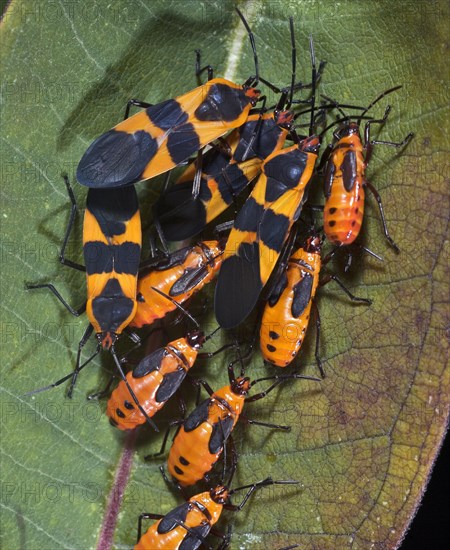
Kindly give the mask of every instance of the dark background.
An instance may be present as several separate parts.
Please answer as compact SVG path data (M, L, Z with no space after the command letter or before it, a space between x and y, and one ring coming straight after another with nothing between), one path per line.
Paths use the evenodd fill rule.
M448 550L450 546L450 437L448 433L446 439L435 464L429 484L418 512L400 548L402 550Z

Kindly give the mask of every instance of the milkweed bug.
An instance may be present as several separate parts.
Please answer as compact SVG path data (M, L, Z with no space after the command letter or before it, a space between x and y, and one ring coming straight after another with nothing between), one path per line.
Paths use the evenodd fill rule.
M293 224L299 216L307 195L307 188L313 172L320 143L318 136L312 136L291 147L276 152L268 157L263 164L263 172L250 196L237 216L226 246L226 252L218 278L215 294L215 312L218 323L224 328L228 329L236 326L246 318L255 306L262 289L267 282L281 252Z
M169 296L175 302L182 304L212 280L219 270L222 260L224 240L201 241L197 245L185 247L170 254L169 257L152 264L151 267L140 272L138 280L137 293L137 307L135 315L129 326L139 328L145 325L150 325L157 319L164 317L168 312L173 311L176 307L173 302L164 297Z
M146 421L145 416L130 401L129 387L132 388L142 407L149 417L153 417L177 391L185 378L187 373L193 366L199 355L203 357L211 357L233 346L235 344L226 344L214 352L198 354L204 344L216 331L207 337L200 329L198 322L176 302L172 302L184 312L195 325L195 329L188 332L185 337L179 338L160 348L142 359L132 372L127 373L128 386L122 381L112 393L107 406L107 411L111 424L122 430L133 429ZM164 294L155 287L154 292L158 294ZM166 300L172 301L171 297L165 296Z
M265 99L255 87L259 81L273 88L271 84L259 75L258 59L253 35L242 13L236 9L249 34L254 57L255 75L248 78L242 86L222 78L212 79L212 67L197 68L197 74L207 68L210 81L185 94L155 105L133 99L129 103L146 109L125 120L95 140L87 150L81 159L77 169L77 180L83 185L95 188L121 187L154 177L173 168L186 160L206 145L222 136L230 130L240 127L246 120L252 107Z
M365 192L366 187L371 191L377 201L386 238L396 252L400 251L389 234L380 195L373 185L367 180L365 175L373 150L373 145L380 144L398 148L405 146L413 138L413 133L408 134L402 142L398 143L387 141L370 140L370 129L372 124L384 124L392 107L387 106L383 118L376 120L370 120L365 124L364 137L364 144L361 139L360 130L361 119L381 98L402 87L397 86L382 93L363 111L356 122L351 121L335 101L335 106L346 118L334 133L334 141L324 152L319 168L326 163L324 185L325 202L324 211L324 230L328 240L337 246L348 245L354 242L359 234L363 220ZM322 96L331 102L330 97Z
M73 225L77 209L76 200L66 175L64 179L72 205L71 215L64 239L60 255L61 262L86 273L87 283L87 302L76 311L66 302L52 284L28 285L28 289L48 288L73 315L78 316L85 311L90 322L79 343L76 364L68 394L71 398L79 371L99 353L102 348L110 351L119 374L127 385L133 400L150 424L156 429L154 424L142 408L136 396L127 382L115 350L117 340L134 316L137 308L136 294L142 235L138 201L134 185L121 189L101 190L92 188L88 191L83 230L83 251L86 266L65 259L65 250ZM81 366L81 354L84 346L94 331L98 342L96 352ZM56 383L29 393L33 394L58 385L68 378L64 377ZM131 335L135 342L139 341L138 335Z
M282 148L288 135L288 131L293 121L293 114L288 110L293 102L293 94L295 90L313 87L313 83L307 84L295 83L296 65L296 51L293 20L290 17L290 24L292 51L292 70L291 87L275 90L282 94L273 112L250 114L245 123L224 138L201 158L201 171L197 163L192 163L171 188L162 194L155 206L155 219L160 226L166 239L174 241L189 238L202 231L206 225L226 209L246 186L260 173L263 160L275 151ZM321 61L316 79L319 80L324 65ZM294 101L297 103L309 101Z
M287 259L280 264L276 278L267 299L262 316L260 330L260 346L263 358L267 362L280 367L286 367L291 363L300 351L309 323L312 305L315 305L316 325L316 347L315 354L318 367L323 378L324 374L319 354L320 319L315 297L318 286L322 286L333 280L344 290L351 300L370 305L371 300L354 296L335 275L327 274L319 281L319 277L323 263L321 259L322 240L316 230L311 230L303 244L292 253L296 232L293 235L292 246L288 246Z
M216 78L183 95L156 105L151 105L122 122L95 140L84 154L77 168L77 181L83 185L95 188L105 188L120 187L156 176L173 168L187 159L207 144L244 123L250 110L257 102L260 92L246 83L240 86L224 79Z
M146 460L163 454L171 427L179 425L178 429L168 456L168 469L173 478L182 486L192 485L204 478L208 480L208 473L213 467L223 452L225 445L239 419L243 420L247 423L288 431L290 427L249 420L242 412L245 403L256 401L263 398L285 380L290 379L302 379L320 381L316 378L298 374L266 377L251 381L241 373L239 377L235 377L233 363L228 366L229 384L214 392L205 380L197 380L209 392L210 397L198 405L185 420L172 420L165 435L160 451L155 455L146 456ZM267 390L248 397L249 390L256 384L267 380L275 380Z
M299 218L303 205L307 198L308 185L312 176L321 142L320 137L313 135L315 116L315 101L317 74L313 42L310 36L310 54L312 70L312 83L309 136L301 141L295 131L291 129L291 136L294 141L294 145L271 154L264 160L261 174L252 192L237 216L227 242L223 263L219 274L215 292L215 314L219 325L226 329L234 328L248 316L256 304L260 294L276 264L294 222Z
M231 531L224 535L212 529L219 520L223 510L240 511L244 506L255 490L272 485L286 485L299 484L294 480L274 480L269 477L261 481L232 489L227 485L222 484L214 486L209 490L191 497L183 504L175 508L165 515L149 513L144 513L139 516L138 529L138 540L134 550L153 550L157 549L178 550L195 550L203 545L208 548L205 539L210 533L222 539L219 549L224 549L228 547L231 536ZM230 497L242 490L248 490L239 505L232 503ZM142 536L142 522L149 519L158 520Z

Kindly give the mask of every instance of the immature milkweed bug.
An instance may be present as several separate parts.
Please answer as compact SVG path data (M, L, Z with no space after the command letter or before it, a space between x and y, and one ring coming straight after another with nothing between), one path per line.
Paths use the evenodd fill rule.
M375 104L388 94L402 87L397 86L380 94L360 115L357 122L351 121L335 101L334 104L344 117L343 121L334 133L334 140L324 152L320 163L319 169L326 163L324 182L325 205L324 210L324 230L328 240L337 246L348 245L354 242L359 234L363 220L364 210L365 188L369 189L377 200L386 239L398 253L399 249L389 234L380 195L375 188L366 178L365 173L372 154L374 145L381 144L398 148L406 145L413 137L413 133L408 134L402 142L379 141L370 139L370 128L372 124L384 124L392 107L387 107L383 117L378 120L370 120L365 124L364 137L364 144L361 139L360 130L361 119ZM331 102L330 97L322 96Z
M313 229L300 247L293 251L297 231L294 232L292 241L287 248L287 256L281 263L264 307L260 328L260 347L263 358L267 362L280 367L286 367L291 363L300 351L308 326L313 304L315 308L316 324L316 362L323 378L324 373L319 355L320 318L315 299L317 288L324 285L333 280L340 286L351 300L370 305L371 300L354 296L335 275L328 274L319 279L323 263L321 259L322 240L317 232Z
M150 325L157 319L163 318L166 314L176 308L175 302L182 304L194 294L200 290L215 277L220 268L222 260L224 240L202 241L193 246L188 246L171 253L168 257L152 263L149 268L145 268L139 272L137 291L137 310L129 326L139 328L145 325ZM173 301L164 297L169 296Z
M146 418L130 401L129 387L131 387L138 398L141 405L149 417L153 417L179 389L188 372L192 368L198 357L212 357L236 344L226 344L219 349L213 352L198 354L206 341L214 335L216 331L207 337L201 330L196 320L176 302L166 295L166 300L173 301L176 306L183 311L195 325L195 329L188 332L185 337L179 338L156 350L142 359L134 369L127 374L128 386L122 380L112 393L108 401L107 411L111 424L122 430L134 429L139 425L145 423ZM157 293L164 294L157 289L153 289Z
M178 506L165 515L149 513L143 513L139 516L138 527L138 538L134 550L153 550L157 549L178 550L195 550L202 546L209 548L205 539L210 533L222 539L219 549L224 550L228 547L231 536L231 530L225 535L212 530L214 525L218 522L223 510L240 511L244 506L254 491L267 486L276 485L286 485L299 484L294 480L274 480L270 477L261 481L229 490L230 481L225 485L223 481L209 490L196 495L190 498L183 504ZM230 497L236 493L248 489L240 504L232 504ZM142 522L149 519L158 520L142 536Z
M83 251L86 266L82 266L65 258L65 250L73 225L77 209L76 200L66 175L64 179L72 205L71 214L60 254L61 263L86 273L87 283L87 302L76 311L66 302L52 284L27 285L29 289L48 288L73 315L78 316L85 311L90 322L79 343L76 364L68 394L71 397L79 371L97 355L102 348L110 351L119 374L127 385L133 400L152 427L157 428L146 414L126 379L115 350L117 340L134 316L137 308L136 294L142 235L138 201L134 186L110 190L92 189L88 190L83 230ZM93 355L82 366L81 361L82 349L94 331L98 342L97 348ZM52 385L29 393L35 393L58 385L68 378L65 377ZM132 338L137 343L140 338L132 334Z
M196 407L186 419L171 421L163 441L160 451L155 455L150 455L144 458L149 459L163 454L171 427L178 425L178 430L174 438L168 457L168 469L173 478L182 486L190 486L203 479L209 480L208 474L220 457L229 438L239 418L247 423L288 431L291 427L250 420L242 413L244 404L262 399L282 382L289 379L302 379L320 381L320 379L299 374L281 375L262 378L252 381L242 373L236 379L232 363L228 366L229 384L214 392L204 380L197 380L211 396ZM255 384L267 380L276 380L267 390L249 397L248 393Z
M77 169L77 180L83 185L96 188L120 187L151 178L169 170L186 160L206 145L222 136L230 130L240 127L246 121L250 110L259 101L264 99L255 87L259 81L273 88L271 84L260 76L257 56L254 38L242 13L235 8L249 33L255 64L255 75L249 77L242 86L222 78L212 78L212 68L208 66L201 69L197 62L197 74L208 68L208 82L185 94L155 105L137 100L130 100L125 116L128 116L130 106L135 105L145 109L120 123L111 130L98 137L90 146L81 159Z

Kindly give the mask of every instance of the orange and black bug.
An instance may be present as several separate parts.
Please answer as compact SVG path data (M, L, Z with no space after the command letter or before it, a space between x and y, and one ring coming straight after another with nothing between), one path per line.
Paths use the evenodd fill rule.
M397 86L384 92L373 101L358 118L357 122L351 121L342 110L339 105L335 103L336 107L346 119L334 133L334 141L324 153L321 162L322 167L326 162L324 186L325 201L324 212L324 231L329 241L338 246L352 244L359 235L363 219L365 192L366 187L371 191L377 201L386 238L397 253L399 250L388 231L381 198L374 186L366 178L365 173L372 154L374 145L381 144L397 148L405 146L413 137L413 133L408 134L402 142L379 141L370 139L370 129L372 124L384 124L390 111L390 105L386 108L383 118L376 120L370 120L365 124L364 137L364 144L361 139L360 130L361 119L369 110L374 105L385 96L401 87Z
M83 230L83 248L85 267L65 259L65 251L77 210L75 198L66 176L65 182L72 205L71 215L60 254L61 262L86 273L87 283L87 301L80 309L74 310L62 297L52 284L28 285L28 288L48 288L74 316L78 316L85 311L90 323L79 343L76 364L68 394L71 397L79 371L97 355L102 348L110 351L122 379L126 380L115 350L116 341L134 317L137 308L136 291L142 239L139 207L136 192L133 185L123 189L100 190L92 188L88 191ZM94 331L98 342L97 348L93 355L82 365L81 360L82 349ZM133 391L129 388L132 399L154 428L154 424L146 415ZM48 388L57 386L69 377L65 377ZM140 339L135 335L130 335L136 342ZM43 388L32 393L48 389Z
M282 148L288 135L288 131L293 121L293 114L288 110L293 102L293 93L298 90L313 87L312 83L304 84L295 82L296 68L296 51L293 20L290 18L291 43L292 47L292 70L291 87L275 90L281 94L278 102L273 111L262 114L250 114L243 126L235 130L201 157L201 171L197 162L190 165L172 187L161 196L155 206L155 219L161 228L165 238L169 240L180 240L189 238L202 231L206 224L214 219L234 202L239 193L260 173L263 160L275 151ZM321 62L316 81L320 78L324 63ZM308 103L308 101L295 100L295 103Z
M261 481L230 490L229 485L219 484L209 490L192 497L183 504L175 508L164 516L159 514L144 513L139 516L138 529L138 539L134 550L195 550L201 546L209 547L206 543L206 538L209 534L214 535L222 539L219 549L223 550L228 547L231 536L231 530L225 535L216 531L212 528L219 520L223 510L240 511L244 506L254 491L263 487L274 485L289 485L299 483L294 480L274 480L269 477ZM232 504L230 497L241 490L248 490L240 504ZM158 520L142 536L142 522L149 519Z
M317 75L313 43L310 37L310 51L312 70L311 112L309 136L301 141L295 131L291 129L291 136L294 141L293 146L274 152L265 159L262 166L262 172L252 192L237 216L227 242L223 263L218 278L215 294L215 314L219 325L227 329L235 327L247 317L255 306L262 290L269 278L276 264L293 224L299 217L307 197L308 188L314 169L321 141L320 137L313 135L315 94Z
M176 308L175 302L182 304L214 278L221 266L224 242L223 240L202 241L194 246L189 246L172 253L169 257L152 264L150 268L141 271L138 278L137 297L137 309L130 326L139 328L145 325L150 325L157 319L163 318L166 314ZM169 296L174 301L168 300L165 296Z
M320 143L318 136L311 136L292 146L273 153L263 163L262 173L254 189L236 218L226 246L226 251L217 283L215 295L215 312L218 323L224 328L233 328L243 321L255 306L262 289L268 280L281 252L292 226L299 216L307 196L307 188L313 172Z
M201 330L196 320L175 302L173 303L184 312L197 327L193 330L189 331L185 337L179 338L160 348L142 359L132 372L127 373L128 386L122 380L112 393L107 406L107 414L112 424L122 430L133 429L146 422L146 418L142 413L130 400L129 386L132 388L142 407L149 417L153 417L179 389L188 372L192 368L198 357L212 357L236 344L226 344L214 352L198 354L206 341L214 335L216 331L207 337ZM154 289L155 293L163 294L158 290ZM172 301L167 295L166 300Z
M324 285L333 280L341 287L351 300L370 305L371 300L354 296L335 275L328 274L319 279L320 274L323 263L321 259L322 238L313 229L302 245L291 254L294 246L288 246L287 260L281 263L275 280L268 296L261 320L260 333L260 347L264 360L279 367L286 367L291 363L300 351L309 323L312 306L315 305L316 329L316 343L315 356L320 373L324 378L324 373L319 355L320 318L315 298L317 288ZM295 243L295 231L292 245Z
M136 182L154 177L173 168L187 159L207 144L244 123L251 108L255 105L261 93L250 85L254 79L241 86L221 78L216 78L181 96L155 105L135 101L135 104L146 108L122 122L95 140L84 154L78 166L76 175L78 182L89 187L98 188L122 187Z
M212 79L212 67L201 68L197 62L197 75L207 68L210 81L185 94L155 105L137 100L130 100L129 105L135 105L146 109L125 120L95 140L84 154L77 168L77 180L83 185L95 188L121 187L156 176L173 168L186 160L205 146L231 130L240 127L246 120L252 107L263 98L255 87L259 81L273 88L271 84L260 77L256 49L253 35L241 12L236 9L249 34L255 62L255 75L249 77L242 86L221 78Z
M155 455L149 455L146 459L158 456L164 452L171 426L180 425L178 429L168 456L168 469L173 478L182 486L190 486L203 479L208 480L208 474L220 457L229 438L239 418L247 423L289 431L290 427L249 420L242 412L245 403L256 401L263 398L285 380L290 379L302 379L320 381L316 378L297 374L266 377L252 381L242 374L236 379L232 363L228 366L229 384L214 392L204 380L198 380L211 396L197 406L191 414L184 420L175 420L170 423L159 452ZM275 380L267 390L249 397L248 393L255 384L266 380Z

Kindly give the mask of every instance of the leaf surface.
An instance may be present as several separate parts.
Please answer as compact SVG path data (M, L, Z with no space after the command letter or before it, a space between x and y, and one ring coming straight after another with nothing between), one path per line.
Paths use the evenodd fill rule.
M290 45L287 20L293 14L296 28L299 79L309 82L308 34L313 33L317 58L327 60L321 91L344 102L367 104L385 89L403 83L403 88L373 108L380 116L388 102L393 109L379 139L400 141L411 130L416 136L402 155L382 145L376 149L367 174L382 196L390 231L402 251L397 257L384 240L374 199L366 200L365 245L384 256L384 263L357 257L346 282L354 293L374 299L373 307L353 306L331 285L321 290L322 355L328 378L321 384L295 382L277 390L266 399L249 406L249 417L293 426L289 434L246 426L237 428L236 441L240 456L236 486L266 477L300 479L299 487L262 490L240 514L226 516L233 525L233 548L274 548L297 543L304 549L397 548L417 508L448 423L449 370L445 361L448 306L446 145L448 112L444 85L448 6L444 1L313 2L293 1L240 3L254 29L263 77L283 86L290 81ZM230 2L120 0L113 3L35 2L19 0L10 4L0 28L2 45L2 234L2 440L0 450L3 479L1 499L4 548L83 548L108 547L113 536L115 548L127 548L134 544L138 514L144 511L164 514L180 501L168 491L158 471L159 461L145 465L141 455L158 450L161 437L144 431L136 441L112 429L104 415L105 403L87 402L85 396L106 382L112 362L106 353L81 374L72 400L65 399L63 386L30 398L23 394L59 379L72 369L86 318L73 319L46 291L25 292L24 282L53 282L73 306L84 300L84 275L59 265L57 257L70 210L60 172L72 173L91 140L121 120L127 99L134 97L154 103L180 94L196 86L193 50L201 47L204 63L214 65L217 73L242 82L254 71L247 38ZM226 383L227 357L217 356L199 371L216 387ZM81 262L81 224L78 220L67 256ZM304 373L315 373L312 336L300 357ZM159 184L138 187L144 206L156 197ZM268 373L257 354L249 374L254 378ZM76 184L75 192L81 208L86 191ZM86 359L96 348L91 341L83 354Z

